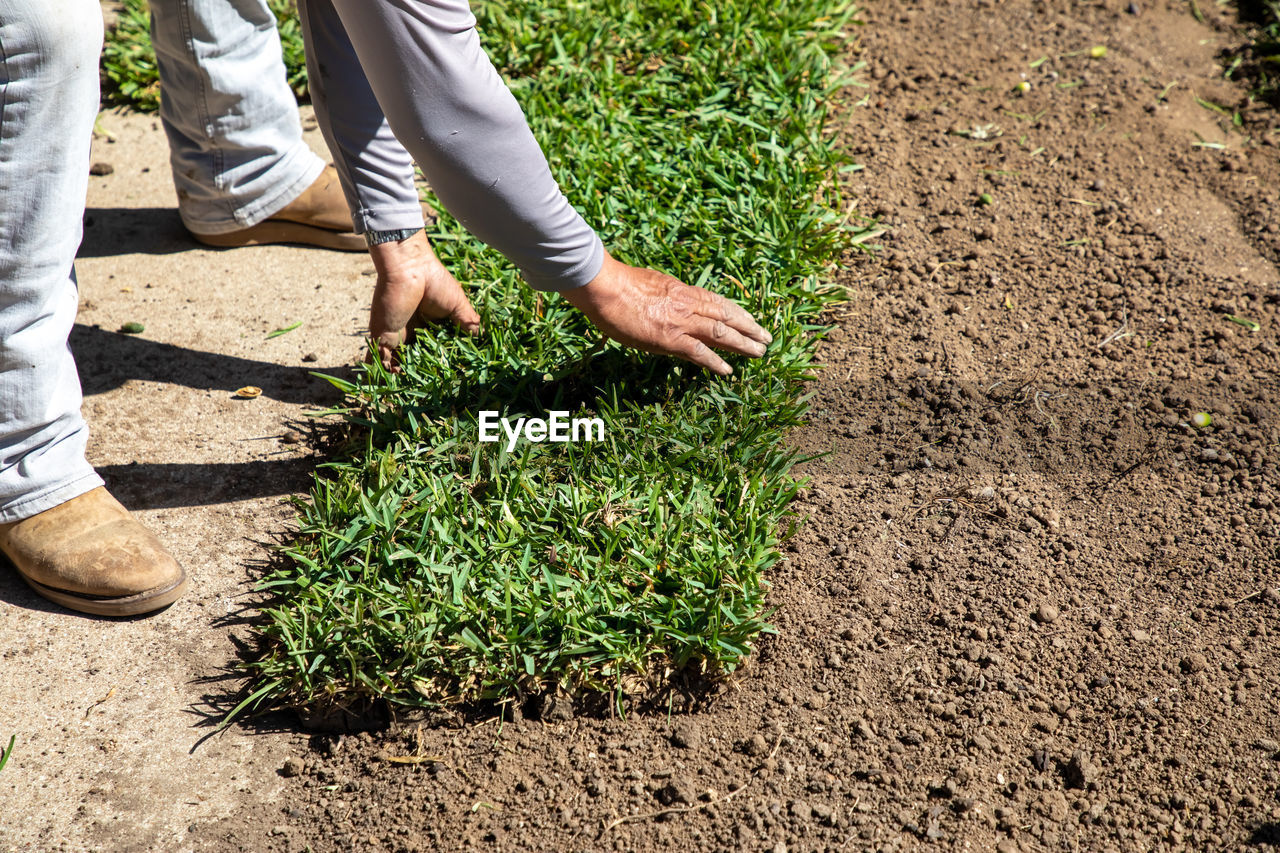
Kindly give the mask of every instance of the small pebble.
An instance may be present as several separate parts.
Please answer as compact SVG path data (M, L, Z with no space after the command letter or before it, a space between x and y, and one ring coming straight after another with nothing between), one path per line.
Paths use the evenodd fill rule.
M105 176L114 173L114 167L111 163L99 161L92 164L89 170L90 175L97 176Z
M305 762L297 756L288 758L280 769L280 775L287 777L294 777L302 775L305 770Z
M1035 613L1036 620L1043 624L1051 624L1057 620L1060 614L1059 610L1055 605L1046 602L1039 605Z

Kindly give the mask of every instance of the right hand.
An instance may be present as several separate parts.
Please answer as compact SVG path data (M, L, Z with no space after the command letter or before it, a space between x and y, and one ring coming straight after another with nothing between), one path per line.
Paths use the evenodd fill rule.
M669 275L654 270L627 266L606 253L604 267L587 285L560 294L581 311L608 337L645 352L676 356L704 367L722 376L731 375L732 369L711 347L752 357L762 357L773 337L744 309L730 300L699 287L690 286Z

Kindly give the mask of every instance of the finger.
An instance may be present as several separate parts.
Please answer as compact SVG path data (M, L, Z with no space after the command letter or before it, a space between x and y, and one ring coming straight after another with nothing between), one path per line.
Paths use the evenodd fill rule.
M706 368L721 376L727 376L732 374L732 368L703 342L692 336L683 335L671 349L671 354Z
M743 335L765 344L772 343L772 335L757 323L751 314L735 302L724 297L701 288L690 287L694 294L694 307L697 312L707 317L725 322Z
M479 333L481 324L479 315L465 295L461 295L461 300L454 308L450 318L455 324L467 333L474 335Z
M378 359L382 366L391 373L400 373L398 354L398 343L383 339L378 339L375 341ZM371 361L372 354L366 354L366 362Z
M416 314L419 319L433 321L448 319L470 332L479 331L479 317L472 306L461 286L455 279L448 282L439 284L427 291L418 307Z
M747 337L722 320L712 319L703 315L694 315L690 320L690 327L686 332L710 346L752 357L762 357L766 351L766 345L759 340Z

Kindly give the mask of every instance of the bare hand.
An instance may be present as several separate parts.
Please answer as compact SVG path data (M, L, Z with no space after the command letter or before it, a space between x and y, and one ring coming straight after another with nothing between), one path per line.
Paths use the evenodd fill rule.
M420 231L403 241L378 244L369 249L377 274L368 329L376 344L380 361L389 370L396 371L395 351L404 343L409 332L418 326L447 318L472 335L479 331L480 319L459 284L438 259L424 233Z
M701 288L687 285L671 276L653 270L626 266L606 254L604 267L587 285L561 294L580 310L608 337L645 352L677 356L707 368L720 375L730 375L733 369L713 351L712 347L752 357L763 356L772 337L746 310L732 301Z

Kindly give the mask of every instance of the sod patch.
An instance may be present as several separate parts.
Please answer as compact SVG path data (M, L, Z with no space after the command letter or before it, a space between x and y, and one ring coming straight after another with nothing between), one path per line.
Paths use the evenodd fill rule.
M767 575L791 526L795 455L783 438L804 414L803 392L824 306L839 297L827 284L834 262L862 233L841 202L837 172L853 167L835 149L825 121L848 72L832 57L854 22L854 9L821 2L613 2L476 4L482 40L521 102L566 193L621 260L662 269L740 301L775 335L769 354L759 361L734 360L735 377L720 381L688 365L606 344L585 319L561 299L525 288L508 263L443 216L430 233L441 259L465 283L486 329L476 339L434 328L405 350L401 374L370 366L353 382L331 379L347 393L351 440L340 458L321 467L309 498L299 501L300 531L262 587L273 598L263 609L260 653L245 665L253 685L237 711L271 705L353 707L377 698L401 705L434 705L527 695L553 688L602 691L619 701L646 692L676 670L718 675L735 670L768 626ZM604 421L603 439L581 443L480 442L478 417L488 409L512 420L560 411Z

